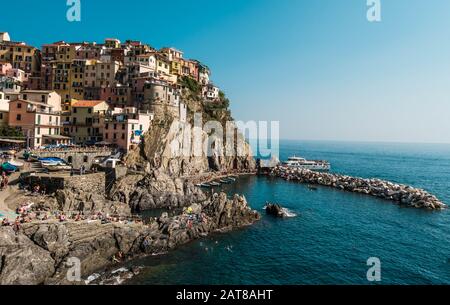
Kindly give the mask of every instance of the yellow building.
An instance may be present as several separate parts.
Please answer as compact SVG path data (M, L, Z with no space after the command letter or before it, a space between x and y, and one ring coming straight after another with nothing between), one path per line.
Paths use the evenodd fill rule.
M5 41L0 43L0 61L5 61L11 63L12 67L16 69L20 69L26 72L26 76L30 76L34 73L39 72L40 62L40 51L34 47L27 45L23 43Z
M69 104L72 98L83 98L83 93L79 84L79 75L84 73L84 69L83 64L77 61L74 63L76 56L76 51L79 46L80 45L63 43L58 43L52 51L55 53L53 55L54 61L52 62L53 66L53 89L62 97L62 101L65 105ZM74 83L76 83L76 88L72 88ZM79 71L83 69L83 73Z
M71 99L81 100L84 99L84 79L86 64L86 60L74 60L71 65L71 70L69 75L70 79L71 85L69 89L69 95Z
M109 108L109 105L104 101L96 101L74 100L71 103L71 109L69 117L66 114L66 121L64 121L64 134L71 137L74 143L79 144L83 144L91 142L94 143L102 140L103 132L103 124L105 115Z
M156 72L167 74L170 74L170 70L171 66L169 59L165 56L161 54L157 53L156 56Z

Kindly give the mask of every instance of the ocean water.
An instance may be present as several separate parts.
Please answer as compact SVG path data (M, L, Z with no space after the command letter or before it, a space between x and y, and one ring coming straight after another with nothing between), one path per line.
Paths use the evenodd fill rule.
M193 242L165 255L150 257L131 262L144 267L143 272L127 283L132 284L296 284L300 285L323 284L370 284L366 278L368 257L380 258L382 284L450 284L450 210L436 212L402 207L389 202L367 196L349 193L323 187L311 192L305 185L266 177L247 176L224 188L228 193L243 193L252 207L262 213L262 220L254 225L231 233L214 235L206 239ZM450 205L450 145L322 142L281 141L281 160L295 154L311 159L325 159L332 163L333 171L355 176L381 178L426 189L439 197L444 202ZM280 203L296 214L295 218L277 219L265 215L263 207L267 201Z

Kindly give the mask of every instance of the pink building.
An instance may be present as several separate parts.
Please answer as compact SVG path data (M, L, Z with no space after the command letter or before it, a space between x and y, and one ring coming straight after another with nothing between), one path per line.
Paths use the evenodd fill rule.
M9 102L9 126L19 129L27 138L27 146L34 148L50 144L54 144L69 143L70 138L64 137L60 135L61 127L61 120L60 113L53 111L53 106L45 103L19 99Z
M0 75L4 75L2 76L8 75L8 73L11 69L12 71L12 65L8 62L0 62Z
M131 89L130 87L124 86L118 84L112 87L101 88L100 99L105 101L113 108L118 107L123 108L128 106L132 106L132 102Z
M116 108L114 112L110 114L108 118L105 119L105 125L103 131L103 137L104 141L117 145L120 148L127 152L137 146L141 141L141 136L148 130L154 114L146 112L139 112L136 108L128 107L129 108L120 109Z

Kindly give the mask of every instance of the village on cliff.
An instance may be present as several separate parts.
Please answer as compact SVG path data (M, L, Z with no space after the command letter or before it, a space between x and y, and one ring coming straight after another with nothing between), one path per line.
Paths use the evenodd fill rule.
M149 128L153 119L168 110L181 121L186 120L186 106L181 97L181 89L188 83L194 83L199 89L200 98L206 103L213 103L219 100L221 92L210 80L210 71L207 66L196 60L184 59L183 52L173 48L164 48L157 50L139 41L128 40L123 43L117 39L107 39L102 43L89 42L69 43L62 41L46 44L39 49L22 42L13 41L7 32L0 32L0 146L5 147L19 145L23 148L33 149L73 145L91 146L98 144L106 145L117 148L126 153L139 144L142 136Z

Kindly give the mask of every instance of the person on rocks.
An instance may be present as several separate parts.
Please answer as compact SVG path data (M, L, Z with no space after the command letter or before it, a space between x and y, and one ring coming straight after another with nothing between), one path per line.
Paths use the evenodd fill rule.
M18 216L15 221L13 226L13 230L14 230L16 234L18 234L21 228L21 221L19 216Z
M67 219L65 213L61 213L61 215L59 217L60 222L64 222L68 220Z
M10 223L8 219L6 218L5 217L2 221L2 224L0 225L5 226L10 226Z

